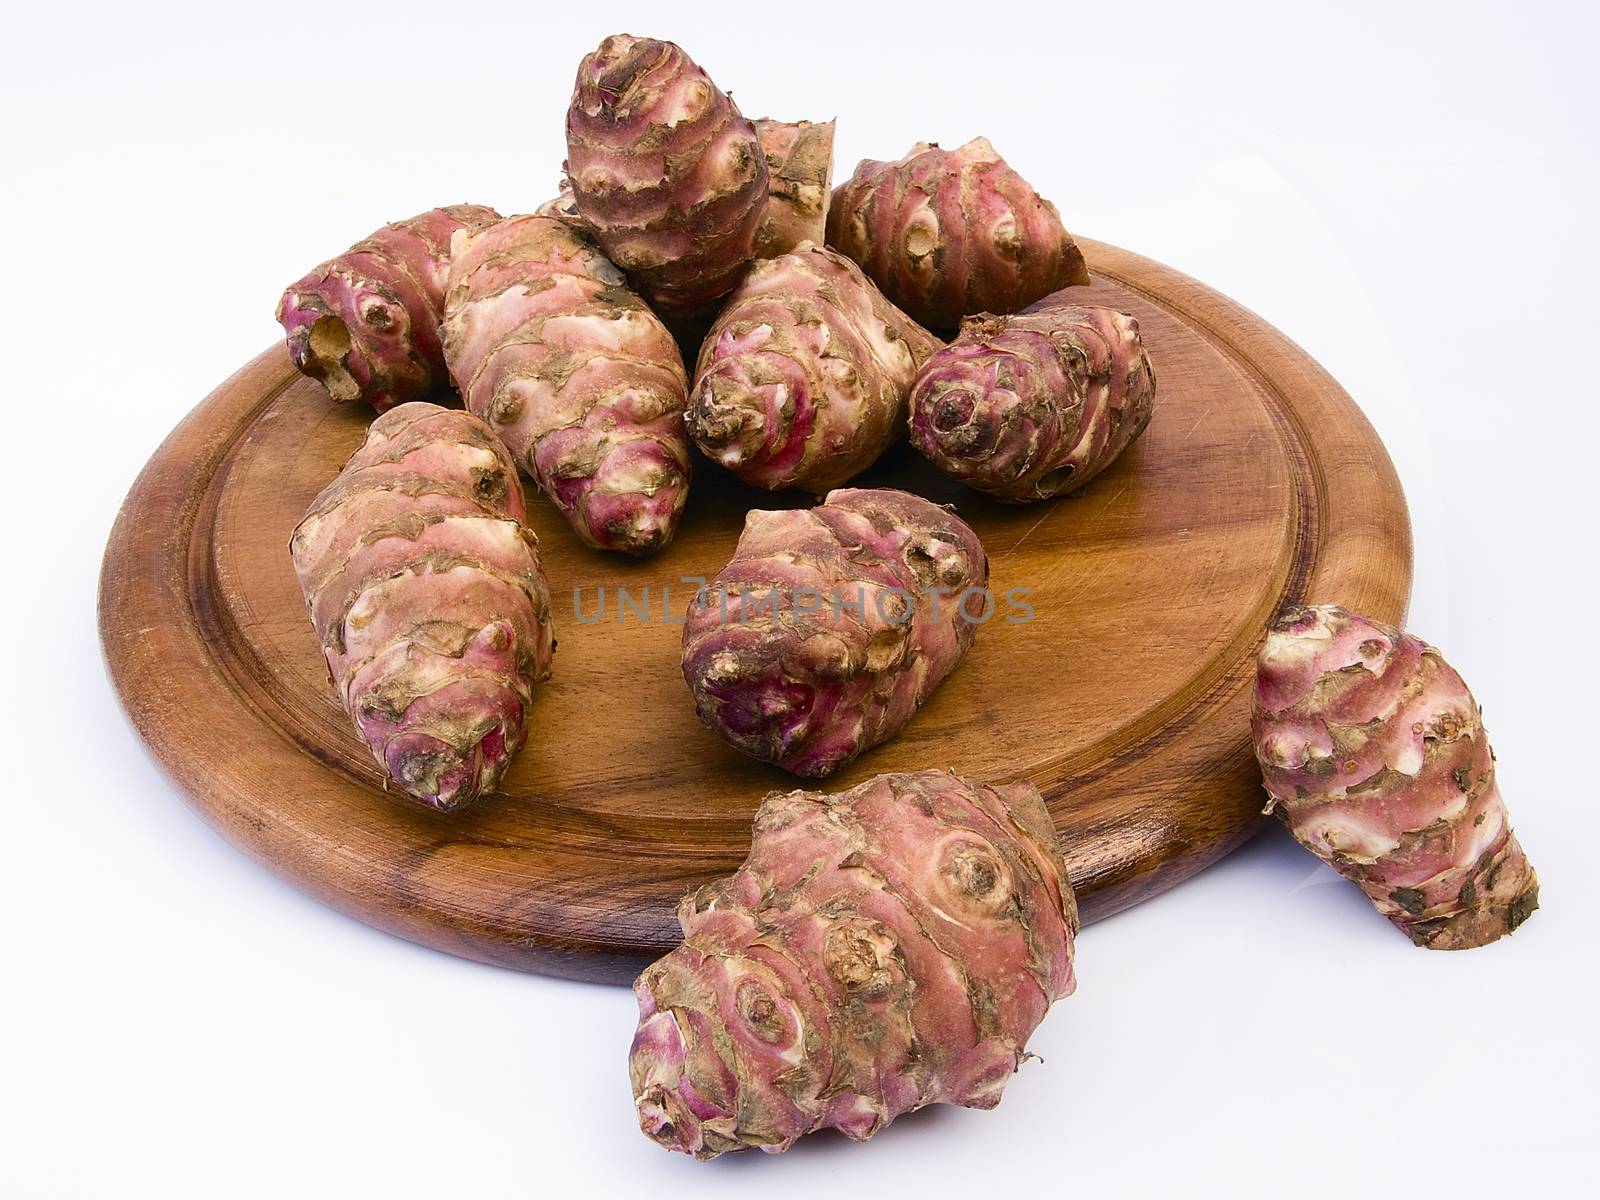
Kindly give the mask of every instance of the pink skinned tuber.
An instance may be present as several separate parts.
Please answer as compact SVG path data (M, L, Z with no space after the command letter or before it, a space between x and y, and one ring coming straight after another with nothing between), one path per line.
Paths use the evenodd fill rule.
M1273 623L1260 653L1253 717L1254 742L1269 797L1267 811L1277 811L1297 840L1361 887L1379 911L1421 947L1449 950L1482 946L1518 928L1538 906L1538 880L1511 828L1495 777L1495 762L1472 693L1437 650L1409 634L1336 606L1288 609Z
M806 1133L831 1127L862 1141L905 1113L936 1102L991 1109L1026 1056L1026 1042L1053 1002L1073 993L1077 909L1051 821L1038 792L1027 782L989 788L945 772L883 775L839 795L800 791L768 795L756 816L750 856L736 874L690 893L678 908L684 943L642 973L635 985L641 1017L630 1055L630 1077L641 1129L660 1145L704 1159L750 1147L781 1153Z
M336 258L319 265L284 292L275 314L285 330L287 347L297 370L322 382L335 401L367 400L378 412L423 396L446 381L439 330L451 238L457 231L479 229L501 219L491 208L455 204L384 227Z
M579 230L560 220L536 215L513 217L457 241L448 285L443 332L449 370L469 409L486 420L505 441L514 458L564 514L582 540L592 546L642 556L669 543L686 500L690 474L689 451L683 421L687 382L676 344L664 325L627 286L622 275Z
M1036 501L1079 489L1107 467L1145 429L1154 408L1155 378L1134 318L1104 307L1081 307L1054 296L1016 315L968 317L957 340L935 353L919 372L910 397L911 443L937 465L967 485L1004 501Z
M701 720L735 748L803 777L826 776L901 729L970 650L977 624L991 615L986 552L972 530L947 509L902 491L846 489L830 493L823 504L807 510L750 511L731 561L690 605L684 630L682 666Z
M979 313L1010 313L1063 287L1090 282L1082 254L1064 228L1056 209L1009 167L984 137L951 151L920 142L899 162L862 161L851 178L835 190L828 216L827 243L857 262L894 303L927 328L942 332L954 330L963 316Z
M567 174L579 214L595 231L600 245L662 315L684 316L707 310L733 289L754 255L755 237L767 203L768 169L754 129L726 94L674 43L622 34L608 37L580 63L567 119Z
M344 707L387 775L406 794L432 809L453 812L495 788L525 736L533 686L549 676L553 645L548 591L534 535L523 526L525 510L514 464L486 424L466 413L416 401L390 410L372 423L365 443L314 502L290 539L291 554L316 632Z
M772 258L791 251L804 242L824 243L832 177L835 122L785 122L763 118L753 123L769 166L769 200L756 239L757 257Z
M940 344L888 301L851 261L832 251L806 242L789 254L756 263L728 302L702 344L687 418L689 434L703 453L750 484L772 491L795 485L819 495L867 468L904 432L907 394L919 367Z

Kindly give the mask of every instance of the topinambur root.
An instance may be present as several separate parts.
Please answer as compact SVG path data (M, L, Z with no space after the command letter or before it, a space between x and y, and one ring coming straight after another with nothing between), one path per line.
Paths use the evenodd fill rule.
M455 811L495 788L525 737L532 686L548 677L553 647L548 590L534 535L521 524L526 514L514 464L485 423L466 413L416 401L394 408L372 422L366 442L314 502L290 540L292 558L332 677L349 716L390 779L412 798L437 811Z
M683 670L702 721L737 749L804 777L825 776L899 731L968 652L978 623L992 615L986 554L975 533L952 512L902 491L846 489L830 493L823 504L808 510L750 511L732 560L689 607L683 642Z
M828 244L855 260L893 301L924 326L942 332L953 330L963 316L982 312L1010 314L1058 289L1090 281L1082 254L1061 223L1057 210L1007 165L986 139L980 137L951 152L920 142L899 162L862 161L852 178L835 190L828 216Z
M533 215L510 218L457 242L448 283L443 335L448 368L470 410L490 423L520 464L565 515L585 544L637 555L658 551L670 541L686 500L690 471L688 444L683 422L687 382L677 347L664 325L628 287L620 271L572 226L558 219Z
M1016 315L969 317L956 340L933 355L918 373L910 398L911 443L937 465L971 487L1006 501L1037 501L1080 488L1112 462L1145 429L1153 409L1155 379L1134 318L1104 307L1081 307L1052 297Z
M446 379L438 330L451 238L458 231L479 229L501 219L492 209L472 204L440 208L384 227L340 256L319 265L283 293L275 315L286 331L286 344L297 370L322 382L335 401L367 400L378 412L423 396Z
M733 289L754 255L755 238L767 201L768 171L755 131L731 100L677 44L614 34L581 61L567 118L568 175L579 213L595 230L601 247L662 314L687 315L708 308Z
M750 857L737 873L688 895L678 909L685 942L642 973L635 985L641 1017L630 1055L630 1077L641 1129L658 1144L705 1159L753 1146L775 1154L811 1131L832 1127L862 1141L905 1113L936 1102L991 1109L1026 1056L1025 1045L1051 1004L1075 990L1073 944L1080 922L1055 833L1038 791L1025 782L990 788L941 771L883 775L840 795L801 791L768 795L756 816Z
M1286 610L1271 627L1260 654L1253 717L1254 744L1268 793L1268 811L1277 811L1297 840L1363 889L1379 911L1421 947L1462 950L1484 945L1517 928L1538 906L1538 881L1511 828L1495 778L1495 763L1473 695L1437 650L1413 636L1334 605Z
M804 242L824 243L832 177L835 122L784 122L771 119L757 119L753 124L769 167L769 200L756 239L756 256L770 259L789 252Z
M904 431L906 397L918 368L940 344L890 303L852 262L832 251L807 242L789 254L756 263L726 305L702 345L687 421L690 435L703 453L752 485L772 490L797 485L818 495L869 467Z

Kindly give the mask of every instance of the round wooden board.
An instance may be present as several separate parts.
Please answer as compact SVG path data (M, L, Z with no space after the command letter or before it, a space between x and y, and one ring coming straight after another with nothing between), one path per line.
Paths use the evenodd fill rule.
M729 749L698 724L678 666L681 617L696 577L712 577L730 556L746 509L810 502L748 490L702 462L678 538L663 556L640 563L582 548L546 501L529 496L557 608L555 676L536 693L529 739L498 796L456 817L422 812L384 793L380 773L349 726L329 684L288 558L286 540L309 502L362 440L369 412L332 403L274 347L223 384L168 437L131 489L111 536L101 578L100 625L111 676L135 727L196 809L232 841L320 898L384 930L477 960L577 978L622 981L677 941L674 907L685 890L733 869L747 851L750 817L763 794L798 782ZM1389 621L1402 620L1410 586L1409 524L1399 484L1381 443L1347 394L1304 352L1248 311L1181 274L1110 245L1084 242L1095 282L1077 294L1137 316L1159 379L1155 417L1133 449L1077 497L1031 506L1003 507L962 489L901 448L858 482L901 486L956 505L989 549L994 591L1026 587L1035 619L985 625L969 657L902 734L821 786L843 790L879 772L938 767L995 780L1027 776L1046 794L1087 919L1104 915L1171 886L1234 848L1256 827L1262 794L1248 739L1249 684L1262 628L1285 603L1337 601ZM618 588L649 604L649 619L619 613Z

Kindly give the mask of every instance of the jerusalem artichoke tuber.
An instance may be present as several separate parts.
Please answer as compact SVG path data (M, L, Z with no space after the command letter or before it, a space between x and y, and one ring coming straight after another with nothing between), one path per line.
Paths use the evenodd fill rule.
M688 431L702 452L752 485L772 490L798 485L819 495L868 467L903 432L906 396L917 370L940 343L886 300L854 263L832 251L806 242L790 254L756 263L728 302L702 345L688 417Z
M768 164L769 178L769 199L756 239L756 255L768 259L794 250L802 242L811 241L820 245L824 242L833 166L834 122L785 122L760 118L753 123Z
M756 816L750 857L736 874L692 892L678 908L684 943L644 971L634 986L642 1015L630 1054L630 1077L641 1129L658 1144L705 1159L753 1146L776 1154L809 1132L830 1127L863 1141L904 1113L937 1102L992 1109L1025 1056L1025 1043L1052 1004L1075 990L1073 943L1080 922L1051 820L1036 789L1024 782L990 788L944 772L883 775L837 796L801 791L768 795Z
M392 409L372 423L365 443L314 502L290 540L292 558L333 680L349 716L387 774L404 792L433 809L453 811L494 789L525 736L532 686L548 677L553 647L548 590L533 535L521 524L526 512L514 464L486 425L469 414L416 401Z
M822 505L808 510L750 511L731 562L690 606L683 638L683 669L702 721L733 746L801 776L824 776L898 732L969 651L977 624L991 615L985 551L973 531L950 511L905 491L844 489L830 493Z
M686 499L690 469L683 419L687 382L677 347L661 321L628 289L620 271L571 225L548 216L513 217L457 242L448 283L443 333L446 361L467 406L503 436L514 458L561 510L587 545L639 555L658 550L671 539Z
M1151 415L1156 381L1134 318L1104 307L1079 307L1054 296L1016 315L969 317L956 340L933 355L919 372L910 399L911 441L919 451L967 485L1009 502L1040 500L1081 487L1112 462L1143 431Z
M852 178L835 190L828 216L827 243L856 261L894 303L928 328L941 332L953 330L963 316L982 312L1010 313L1063 287L1089 282L1081 252L1063 227L1058 212L1004 162L987 139L980 137L951 152L920 142L899 162L862 161Z
M1538 880L1510 827L1478 706L1460 677L1435 649L1409 634L1336 606L1288 609L1271 626L1260 654L1253 717L1254 744L1268 793L1268 811L1276 810L1298 841L1362 888L1380 912L1421 947L1459 950L1487 944L1516 929L1538 905Z
M568 176L581 216L594 227L601 247L661 313L681 316L705 309L732 290L754 255L755 237L767 200L768 169L752 125L681 48L670 42L614 34L581 61L567 118Z
M451 236L460 229L476 230L501 219L491 208L456 204L383 227L339 257L319 265L283 293L275 315L284 328L290 356L299 371L322 382L335 401L366 400L379 412L422 396L446 378L438 331Z

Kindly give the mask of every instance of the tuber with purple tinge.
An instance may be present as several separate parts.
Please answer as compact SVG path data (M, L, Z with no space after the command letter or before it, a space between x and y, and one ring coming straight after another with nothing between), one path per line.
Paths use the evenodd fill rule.
M423 396L446 380L439 328L452 235L459 231L479 229L501 219L492 209L472 204L443 207L385 226L343 254L316 267L283 292L276 311L292 361L299 371L323 383L334 401L367 400L378 412Z
M291 537L291 555L328 667L345 708L387 776L406 794L434 810L455 811L495 788L525 737L532 688L549 676L553 647L548 590L534 535L522 523L526 513L515 466L487 425L469 414L416 401L391 409L372 423L366 441L313 504Z
M1538 880L1512 831L1496 781L1494 756L1483 729L1479 707L1461 678L1434 648L1409 634L1336 606L1288 609L1272 624L1260 653L1253 716L1254 742L1269 798L1267 810L1276 811L1298 841L1360 886L1380 912L1421 947L1446 950L1483 946L1518 928L1538 906Z
M920 142L899 162L862 161L851 178L835 190L827 219L827 243L856 261L894 303L928 328L942 332L954 330L963 316L984 312L1009 314L1063 287L1090 282L1082 254L1064 228L1057 210L1009 167L985 138L979 137L951 152Z
M835 122L785 122L764 118L753 122L769 168L769 197L763 220L757 231L756 248L757 257L772 258L791 251L804 242L824 243L832 177Z
M756 815L750 856L737 873L688 895L678 909L684 943L644 971L635 984L641 1016L630 1054L630 1078L641 1129L660 1145L705 1159L751 1147L781 1153L806 1133L830 1127L863 1141L903 1114L936 1102L991 1109L1026 1056L1025 1044L1052 1004L1075 990L1073 945L1080 921L1050 815L1031 783L987 787L948 773L885 774L836 796L802 791L769 794Z
M907 393L919 367L941 343L888 301L850 259L810 242L788 254L756 263L721 312L701 347L687 420L690 435L704 454L752 485L770 490L796 485L819 495L870 466L904 431Z
M803 777L825 776L899 731L970 650L977 625L992 615L986 553L974 532L949 510L895 489L844 489L810 510L750 511L731 561L690 605L683 637L683 671L702 721L734 747Z
M567 119L567 174L579 214L595 231L602 248L662 314L685 315L706 309L733 289L752 257L768 194L768 168L754 128L724 92L674 43L621 34L608 37L580 63Z
M486 420L505 441L514 458L564 514L585 544L637 555L658 551L670 541L686 500L691 468L683 417L688 384L676 343L659 318L628 288L622 274L576 227L556 218L532 215L511 218L457 241L447 290L443 337L450 372L470 411Z
M1134 318L1105 307L1081 307L1054 297L1013 316L968 317L957 340L935 353L919 372L910 397L911 443L934 463L969 486L1005 501L1036 501L1079 489L1106 467L1145 429L1153 409L1155 378Z

